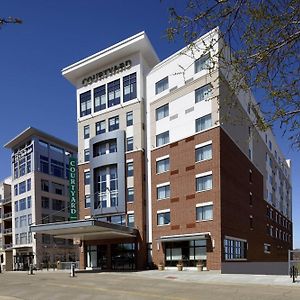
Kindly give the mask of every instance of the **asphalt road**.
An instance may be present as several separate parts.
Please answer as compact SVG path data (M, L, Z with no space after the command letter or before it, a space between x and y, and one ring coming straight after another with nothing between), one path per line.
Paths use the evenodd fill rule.
M129 299L136 300L147 299L185 300L187 299L232 300L236 299L241 300L253 299L260 300L293 300L300 299L300 286L278 286L246 284L221 284L189 282L180 281L170 278L146 278L134 273L80 273L74 278L70 278L68 273L58 272L41 272L34 275L28 275L25 273L7 272L0 275L0 300L26 299L30 300L55 299L69 300L86 299L111 299L116 300L120 299L125 300Z

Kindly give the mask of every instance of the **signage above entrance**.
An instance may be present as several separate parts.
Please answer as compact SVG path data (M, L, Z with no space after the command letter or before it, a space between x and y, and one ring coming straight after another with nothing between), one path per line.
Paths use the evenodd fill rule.
M132 64L131 60L127 60L124 62L122 62L118 65L113 66L83 79L82 82L83 85L86 86L93 83L108 77L109 76L115 75L115 74L126 70L131 68Z

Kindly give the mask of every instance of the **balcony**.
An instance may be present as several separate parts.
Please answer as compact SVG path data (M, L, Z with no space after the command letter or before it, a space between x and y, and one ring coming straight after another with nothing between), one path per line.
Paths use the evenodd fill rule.
M3 230L3 234L11 234L12 232L12 228L8 228Z
M9 197L10 198L6 198L2 200L3 205L4 204L11 203L11 198Z
M12 212L7 213L3 214L3 219L13 218L12 217Z

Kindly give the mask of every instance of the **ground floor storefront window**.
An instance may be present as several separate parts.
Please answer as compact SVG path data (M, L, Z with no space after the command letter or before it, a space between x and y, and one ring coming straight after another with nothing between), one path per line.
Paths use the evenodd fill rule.
M165 256L165 266L175 266L180 261L182 261L183 265L192 267L196 266L197 262L201 260L205 267L206 265L207 256L206 254L207 250L206 249L206 239L202 239L198 240L181 241L175 242L164 242Z
M31 253L26 254L21 253L17 253L14 257L14 270L19 271L24 271L29 269L29 265L33 263L34 257L35 256Z

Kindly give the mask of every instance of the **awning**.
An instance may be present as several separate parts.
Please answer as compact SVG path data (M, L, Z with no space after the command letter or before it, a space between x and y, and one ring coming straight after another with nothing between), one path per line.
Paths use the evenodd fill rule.
M211 232L205 232L201 233L188 234L176 235L162 236L156 241L165 242L169 242L186 241L203 239L209 239L211 234L209 233Z
M37 233L50 234L57 238L71 239L90 240L109 239L127 237L134 237L138 234L136 229L116 224L109 223L92 219L87 220L82 220L63 222L51 223L35 225L30 226L31 231Z

